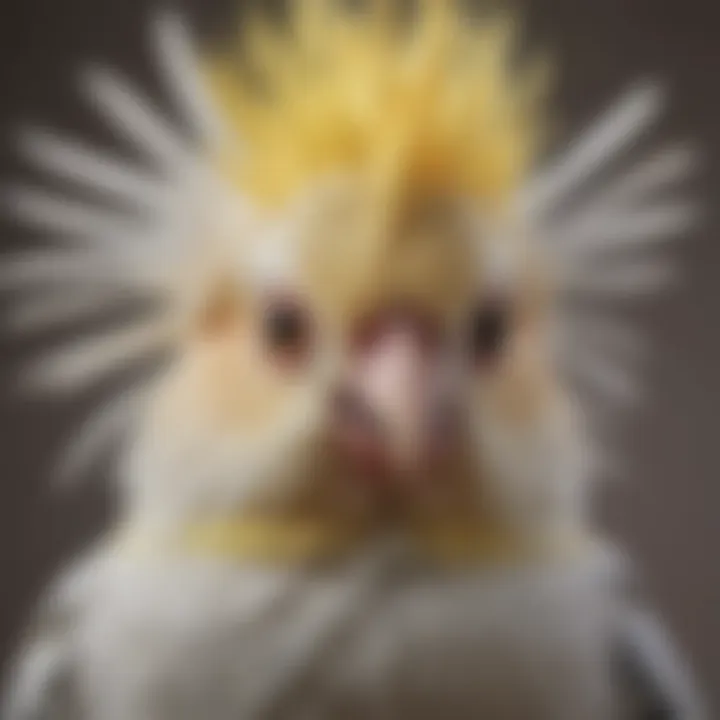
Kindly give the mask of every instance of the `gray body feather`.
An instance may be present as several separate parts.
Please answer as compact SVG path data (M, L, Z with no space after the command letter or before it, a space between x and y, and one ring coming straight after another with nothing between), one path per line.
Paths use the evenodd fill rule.
M7 720L284 720L364 719L463 720L487 717L497 720L661 720L703 720L704 716L683 673L655 625L626 601L616 566L604 556L570 567L488 572L471 576L431 570L395 549L370 553L340 567L308 572L246 568L199 561L121 558L105 551L86 563L55 593L21 659L11 685Z

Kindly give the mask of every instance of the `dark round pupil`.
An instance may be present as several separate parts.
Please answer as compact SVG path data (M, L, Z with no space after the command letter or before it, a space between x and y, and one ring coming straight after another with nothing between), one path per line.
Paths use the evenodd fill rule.
M491 360L501 352L508 332L508 311L501 303L493 302L477 310L473 315L471 329L471 351L474 358L481 361L486 360Z
M300 309L291 305L270 308L266 317L266 335L271 346L275 349L289 351L299 349L306 340L306 324L304 316Z

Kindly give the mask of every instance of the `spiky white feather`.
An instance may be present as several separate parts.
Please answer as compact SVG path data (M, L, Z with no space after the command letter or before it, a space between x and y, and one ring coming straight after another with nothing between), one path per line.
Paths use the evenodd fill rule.
M59 480L65 484L74 482L107 451L132 427L132 421L136 419L151 386L151 380L144 379L104 402L99 409L91 413L76 432L74 441L70 444L60 461Z
M6 258L0 269L0 289L11 290L20 290L34 285L39 291L47 287L75 289L80 285L97 288L108 285L141 291L147 291L149 287L155 287L158 281L164 274L161 268L150 268L137 257L120 255L113 257L106 254L52 249L46 249Z
M114 202L129 206L131 210L153 210L169 202L169 188L160 180L127 162L110 158L106 153L89 147L81 142L64 138L55 133L38 129L28 129L21 134L20 145L29 159L40 168L80 186L105 195Z
M148 225L133 214L125 214L96 208L71 200L55 196L45 191L27 188L19 188L6 193L6 201L12 212L28 226L46 233L51 233L55 241L115 257L126 255L143 248Z
M202 247L224 222L226 233L238 232L237 219L244 207L239 197L228 203L227 190L209 167L208 150L224 136L221 120L203 86L199 65L186 28L175 15L164 14L153 25L158 68L179 112L171 121L125 79L112 71L93 67L83 75L83 89L105 120L139 153L140 162L128 161L46 130L28 130L21 134L20 148L36 167L100 197L81 201L39 189L25 188L9 192L5 199L14 215L26 225L45 234L55 247L35 250L14 258L6 258L0 270L0 290L21 291L21 302L10 319L14 327L22 330L72 324L130 304L133 311L124 322L100 335L82 336L46 356L28 372L28 380L46 389L67 391L91 388L135 365L141 370L151 359L160 359L176 338L181 313L186 309L182 297L186 269L196 262ZM64 472L78 473L120 432L129 415L129 407L141 402L147 383L110 401L82 427ZM234 206L233 219L221 209Z
M107 69L90 68L86 72L83 79L83 88L88 97L111 125L126 139L136 145L137 149L158 163L164 169L172 173L184 173L192 170L197 161L187 142L142 95L137 93L121 76Z
M643 85L632 89L575 141L564 154L530 182L520 195L518 205L521 213L533 217L544 217L570 198L593 174L613 160L645 131L658 116L662 106L662 93L656 85Z
M132 325L126 328L112 330L103 335L72 342L67 346L51 353L29 369L27 379L32 384L48 390L78 391L91 387L109 376L126 370L130 364L148 359L172 340L172 325L159 319L142 324Z
M658 243L677 237L692 226L696 217L696 210L689 205L670 201L656 207L617 208L601 206L579 213L579 217L571 217L556 229L550 230L552 241L561 247L562 252L569 254L607 254L611 251L633 250L643 245Z
M571 144L569 150L538 173L519 194L516 204L528 227L542 243L559 285L556 346L557 365L591 416L600 416L619 406L635 405L643 392L638 374L639 346L625 316L627 302L647 297L677 278L677 271L666 254L667 242L687 232L697 219L697 209L681 200L678 192L697 165L697 157L685 146L664 149L638 161L628 169L622 161L625 153L636 146L659 118L663 96L658 86L645 84L629 91Z
M127 315L148 303L151 293L145 299L137 287L131 291L120 286L104 286L94 289L84 287L75 293L64 290L50 290L41 296L18 300L8 314L8 328L27 333L47 330L53 327L69 327L76 323L95 318L104 313L127 309Z
M230 139L221 117L208 93L207 88L199 71L196 55L187 27L180 17L171 13L164 13L157 18L154 35L159 67L163 73L168 88L172 91L179 109L190 123L198 138L209 143Z

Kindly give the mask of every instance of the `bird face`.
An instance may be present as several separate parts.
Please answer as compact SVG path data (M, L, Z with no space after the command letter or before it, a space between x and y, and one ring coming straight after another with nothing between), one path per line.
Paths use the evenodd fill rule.
M185 353L160 388L144 436L156 469L159 454L183 477L191 497L227 507L229 496L264 506L328 505L334 510L470 508L516 512L546 500L556 490L570 446L570 419L563 394L554 376L548 345L552 294L517 233L508 239L483 229L463 203L430 197L391 208L370 190L348 180L312 194L275 216L261 219L244 258L253 267L252 278L220 282L189 332Z
M106 195L112 208L25 187L11 195L14 213L37 230L52 231L55 248L27 254L5 265L1 284L24 292L13 322L24 330L79 322L107 311L120 311L107 330L51 351L25 375L42 391L80 391L126 371L134 381L92 414L73 439L62 473L73 478L127 432L134 434L127 458L128 499L147 514L229 510L258 504L275 508L308 503L331 508L446 507L504 513L532 521L574 506L585 437L597 444L597 428L581 434L551 357L552 325L557 326L563 375L572 381L588 423L635 396L635 379L628 371L638 346L623 317L603 318L606 299L639 298L667 279L667 267L637 257L636 251L685 230L695 214L685 203L668 203L664 190L692 170L692 153L663 151L627 174L614 175L594 198L585 185L640 137L657 117L661 97L655 87L636 87L546 168L537 168L546 118L542 62L518 71L510 16L471 17L456 3L421 3L404 33L383 6L356 15L345 3L294 4L280 34L260 17L244 22L240 44L198 51L177 18L158 18L156 36L162 69L192 141L114 72L89 72L85 92L119 134L148 157L141 169L48 132L30 132L23 144L31 162L55 177ZM510 204L535 236L531 241L485 205ZM356 176L326 183L319 180L338 171ZM553 265L552 284L541 260Z

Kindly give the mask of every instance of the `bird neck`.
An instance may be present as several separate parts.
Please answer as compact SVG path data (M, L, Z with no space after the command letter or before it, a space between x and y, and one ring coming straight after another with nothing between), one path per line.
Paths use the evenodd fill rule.
M349 521L320 516L254 515L243 514L190 523L161 533L143 528L127 528L118 541L123 550L135 554L167 554L218 559L231 562L291 566L337 561L387 541L403 541L414 555L443 565L488 568L529 565L545 562L567 562L582 556L599 543L591 533L577 527L523 529L473 520L467 517L413 518L392 522L373 520Z

